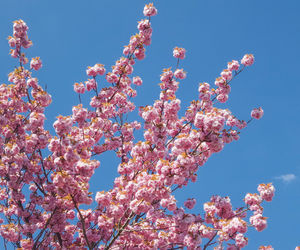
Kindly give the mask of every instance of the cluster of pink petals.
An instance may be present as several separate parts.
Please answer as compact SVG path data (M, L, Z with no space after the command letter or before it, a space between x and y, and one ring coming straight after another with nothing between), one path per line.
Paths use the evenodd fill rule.
M30 63L30 67L35 70L39 70L42 66L42 62L40 58L38 57L34 58L32 58Z
M141 129L142 124L128 119L128 114L136 109L133 99L137 94L136 87L143 84L141 77L132 75L136 61L145 58L146 46L151 44L152 30L150 17L156 15L157 11L153 4L147 4L143 12L146 17L138 23L138 34L132 36L123 51L123 56L116 61L108 73L101 63L87 68L86 75L91 78L74 84L74 92L84 94L86 90L93 93L88 108L81 104L74 106L70 116L58 116L53 125L56 136L52 136L44 127L45 109L51 102L51 97L39 84L38 79L33 77L31 69L38 70L43 65L38 57L32 59L28 70L23 66L26 62L25 55L20 52L20 47L27 48L32 44L27 35L28 28L22 20L14 22L13 37L9 37L9 45L13 48L11 55L19 59L19 67L9 74L9 84L0 84L0 156L0 204L0 236L22 249L124 249L167 249L174 248L201 249L201 245L206 247L213 241L217 250L227 243L228 249L242 249L249 242L245 235L249 226L246 221L247 212L254 212L249 221L259 232L267 226L266 218L262 216L262 201L272 201L275 189L271 184L261 184L258 188L259 194L247 194L244 199L246 207L234 209L229 197L214 196L204 204L204 214L187 213L186 209L194 209L197 200L188 198L181 207L174 196L174 192L197 180L197 172L213 154L221 151L225 145L239 139L240 130L248 124L233 115L229 110L216 107L216 102L225 103L231 90L229 82L241 72L239 63L233 60L214 82L218 88L214 89L206 82L199 84L199 99L192 101L186 110L183 117L179 116L182 102L176 96L181 80L186 79L186 72L177 65L175 69L164 69L160 78L161 91L158 99L151 105L139 108L139 114L143 121L143 139L135 141L135 131ZM118 173L110 190L97 192L94 196L90 191L90 180L101 163L95 157L110 151L119 158ZM173 56L178 59L185 59L185 49L176 47L173 51ZM246 66L253 64L253 55L246 55L241 63ZM262 109L256 109L251 116L255 118L262 116ZM97 88L101 78L102 89Z
M251 54L247 54L242 58L241 63L242 64L245 66L251 66L254 62L254 56Z
M236 243L235 243L237 247L241 248L245 247L248 243L248 239L245 237L244 236L244 235L240 233L236 235L235 238Z
M260 232L260 231L264 230L267 226L267 222L265 217L263 217L261 213L257 213L259 214L256 214L250 217L250 221L251 225L253 225L256 229L256 230Z
M141 86L143 81L142 80L140 77L134 77L133 80L133 84L138 85L136 86Z
M182 69L178 69L174 72L174 76L179 79L181 80L186 78L186 72Z
M245 199L244 199L246 204L250 206L255 205L259 205L262 201L262 197L259 195L255 193L255 194L248 193L245 197Z
M35 88L33 89L38 89L38 79L36 78L29 78L27 81L27 86L30 87Z
M184 59L185 57L186 50L183 48L175 47L173 50L173 56L176 58L180 59Z
M28 39L27 30L28 32L28 27L24 21L22 20L16 20L15 22L14 20L13 31L13 36L9 36L8 39L9 46L13 48L14 49L11 49L10 53L13 58L19 58L19 62L22 64L27 64L28 60L22 52L21 54L21 47L25 48L26 49L32 46L32 41Z
M86 71L87 75L90 76L94 77L98 75L104 75L106 70L105 71L104 65L100 64L96 64L92 67L89 66Z
M233 71L238 71L240 67L240 66L239 62L235 60L230 61L232 62L228 62L227 69L228 67L228 70L232 72Z
M274 195L275 190L274 186L270 183L266 184L260 184L257 189L259 191L260 195L264 200L269 202L273 200L272 199Z
M264 112L262 108L260 107L258 108L256 108L251 111L251 117L257 119L259 119L263 116Z
M216 78L215 83L218 89L214 89L212 94L216 95L215 99L217 99L220 103L224 103L227 102L231 88L229 84L232 80L235 77L243 71L243 67L242 69L240 69L240 65L238 61L234 60L233 60L227 64L227 69L225 69L221 72L220 77ZM249 66L253 64L254 60L254 59L253 55L247 54L242 58L241 63L245 66Z
M157 14L157 10L153 5L153 3L150 3L145 5L143 13L144 15L149 17L154 16Z
M184 202L184 206L189 209L191 209L195 206L196 202L196 201L193 197L192 199L188 199L188 200Z
M85 88L84 84L80 82L81 83L75 83L74 86L74 91L80 94L83 94L85 92Z
M95 79L87 79L89 80L85 81L86 86L86 90L89 91L98 89L97 88L97 83Z

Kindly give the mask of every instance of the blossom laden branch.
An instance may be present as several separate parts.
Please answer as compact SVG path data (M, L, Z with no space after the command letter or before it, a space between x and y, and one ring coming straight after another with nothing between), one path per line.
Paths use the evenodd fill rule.
M33 75L44 66L38 56L28 60L23 50L33 46L27 35L28 27L22 19L13 23L13 36L9 37L12 57L18 60L18 66L9 75L8 80L11 84L1 84L0 89L0 106L1 110L0 127L0 212L6 219L0 219L0 233L4 240L22 249L74 248L103 249L133 248L146 249L170 248L176 249L218 246L228 245L228 249L240 249L247 245L248 239L244 236L249 226L259 231L265 230L267 221L263 214L262 201L272 201L275 190L272 184L259 184L258 193L245 195L245 207L234 210L229 197L214 196L204 204L204 214L191 214L187 211L194 208L196 201L193 197L186 200L183 207L179 207L173 192L197 180L197 172L213 154L221 151L226 145L238 139L242 130L251 120L263 118L263 108L254 108L248 123L235 117L230 110L216 106L227 102L231 89L231 81L254 62L254 56L248 53L240 61L232 60L216 79L214 89L207 83L199 83L199 97L191 103L180 119L181 101L176 97L180 85L187 77L186 71L180 67L181 60L186 59L186 49L179 47L173 48L176 67L163 69L159 84L161 91L158 99L151 105L140 107L138 112L144 124L135 120L131 121L128 115L136 109L133 99L138 94L137 87L143 84L142 77L133 75L136 61L145 59L146 47L151 44L152 34L151 17L157 15L157 10L152 3L145 5L143 13L146 18L137 23L138 33L130 37L129 43L123 48L123 55L108 71L101 62L86 68L88 80L74 83L74 91L79 95L79 104L73 107L71 116L58 116L53 125L56 135L52 136L44 127L45 109L51 102L51 96L40 85ZM120 160L117 177L111 190L97 192L94 200L89 189L89 182L99 166L102 154L108 151L113 151ZM87 108L83 104L84 94L90 91L94 94ZM144 140L136 142L135 132L143 127ZM92 209L79 209L82 204L95 207ZM44 149L49 149L50 153L44 158ZM253 214L246 223L246 217L249 212Z

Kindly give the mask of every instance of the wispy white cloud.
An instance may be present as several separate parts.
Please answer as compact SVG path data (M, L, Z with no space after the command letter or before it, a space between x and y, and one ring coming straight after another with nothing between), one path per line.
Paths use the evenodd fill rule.
M282 175L274 178L279 179L286 183L290 183L292 181L296 179L296 175L292 174L284 174L286 175Z

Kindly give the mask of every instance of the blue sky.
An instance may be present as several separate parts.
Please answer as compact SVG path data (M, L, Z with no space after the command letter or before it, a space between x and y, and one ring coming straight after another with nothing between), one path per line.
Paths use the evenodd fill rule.
M181 82L178 96L182 101L182 107L186 107L191 100L197 98L198 83L203 81L213 84L214 80L232 59L240 59L245 53L254 53L255 63L233 81L230 98L226 106L239 118L247 120L252 108L262 106L266 114L261 120L253 122L244 130L239 141L229 145L221 152L213 156L204 167L200 168L198 181L176 194L180 205L187 197L195 197L198 202L193 212L202 212L202 204L215 194L230 197L235 207L243 205L242 199L247 192L255 192L258 184L272 182L277 190L273 201L265 205L264 215L268 217L268 228L260 234L251 228L248 233L249 245L244 249L256 249L261 245L272 244L275 249L291 249L300 244L299 232L300 182L299 135L297 131L300 122L299 79L298 72L300 65L300 19L299 15L300 1L296 0L280 1L238 0L193 0L187 1L166 0L153 2L158 9L158 15L152 19L153 33L153 41L146 53L146 59L136 64L134 74L142 77L144 83L138 90L136 105L141 106L152 103L159 95L159 76L163 68L175 66L176 62L172 55L172 50L176 45L187 49L186 59L180 64L188 73L188 78ZM142 0L118 1L99 0L79 1L46 1L31 0L21 1L0 1L0 55L1 59L0 82L7 82L7 75L13 68L16 62L9 57L6 37L12 33L12 21L21 18L29 25L29 36L35 45L28 50L28 57L40 56L43 62L43 68L36 74L42 86L46 86L54 101L47 110L47 128L53 132L52 125L57 115L70 115L72 106L78 103L77 95L73 91L73 83L86 80L85 70L87 66L102 62L108 69L121 55L123 46L127 44L131 35L136 33L137 21L141 19L143 6L147 2ZM101 166L92 180L91 186L92 192L109 189L116 174L118 161L112 159L108 153L100 158ZM84 103L89 101L86 95Z

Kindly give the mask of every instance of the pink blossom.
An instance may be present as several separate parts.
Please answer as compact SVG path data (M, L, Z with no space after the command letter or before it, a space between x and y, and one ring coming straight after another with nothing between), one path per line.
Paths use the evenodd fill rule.
M89 80L85 82L86 86L86 90L89 91L93 90L92 89L96 90L97 88L97 83L95 79L87 79Z
M76 93L83 94L85 91L85 87L83 83L81 82L79 83L75 83L74 86L74 90Z
M245 197L245 199L244 199L246 204L251 206L252 205L258 205L262 202L262 198L257 194L252 194L248 193Z
M133 84L138 85L136 86L141 86L143 81L142 80L141 78L137 76L138 77L134 77L133 80Z
M17 20L12 23L14 23L13 26L14 36L19 37L23 36L25 34L28 29L28 27L24 21L20 19L21 20Z
M93 68L94 68L95 72L100 75L104 75L105 71L106 71L104 67L104 65L100 64L95 64Z
M30 63L30 67L34 69L35 70L39 70L42 66L42 62L39 57L34 57L36 58L32 58Z
M238 70L240 66L238 61L234 60L232 60L232 61L228 63L227 68L228 70L233 71L237 71Z
M106 76L106 80L110 83L117 83L119 79L117 75L112 73L107 73Z
M228 95L226 94L220 94L217 96L217 100L222 103L225 103L228 99Z
M14 58L18 58L19 54L17 50L15 49L13 49L10 51L10 55Z
M125 46L125 48L123 50L123 54L126 56L128 56L130 52L130 47L129 46Z
M143 20L142 20L138 22L138 29L141 31L143 31L151 29L151 25L149 20L147 19Z
M44 121L46 118L44 114L43 113L33 112L32 112L29 117L29 123L31 127L31 130L34 130L38 128L43 126L44 125Z
M224 87L226 83L225 78L221 77L218 77L215 82L215 86L216 85L219 87Z
M226 125L229 126L233 127L237 125L239 123L238 119L237 119L233 116L229 116L229 117L226 122Z
M244 235L240 233L235 236L236 246L240 248L241 248L245 247L248 243L248 239L245 237L244 236Z
M27 85L30 87L37 89L38 87L38 79L36 78L29 78L27 81Z
M260 107L258 108L256 108L251 111L251 117L257 119L259 119L263 116L264 112L262 108Z
M242 58L241 63L245 66L251 66L254 62L254 56L251 54L247 54Z
M89 76L95 77L97 74L97 70L93 67L88 66L87 71L86 69L86 74Z
M153 5L153 3L148 3L150 4L145 5L143 12L143 14L146 16L150 16L148 17L152 16L155 16L157 14L157 10Z
M194 198L192 199L188 199L188 200L184 202L184 206L188 208L188 209L192 209L195 205L196 204L196 200Z
M32 46L32 41L31 40L27 40L27 37L24 38L26 39L22 39L21 46L25 48L26 49Z
M110 204L110 200L111 196L110 193L98 192L97 193L95 199L95 201L99 204L103 205L104 206L108 206Z
M238 134L237 130L231 130L230 133L231 136L233 136L234 140L238 140L240 137L239 136L239 132Z
M183 48L175 47L173 50L173 55L175 58L184 59L185 57L186 50Z
M141 60L145 58L145 48L137 48L134 53L135 57L139 60Z
M227 81L228 81L232 79L232 72L230 71L231 70L225 69L221 72L221 76Z
M171 81L173 77L173 72L169 69L165 69L163 70L163 74L161 74L161 76L160 80L163 82L167 82L167 83Z
M53 127L54 127L57 134L61 136L65 134L70 132L71 131L71 127L73 123L73 121L71 117L68 117L58 116L56 121L54 122Z
M86 72L90 79L73 85L76 93L83 94L91 90L90 108L85 108L82 104L74 105L70 116L58 116L53 125L55 135L51 135L44 125L46 119L45 109L51 102L51 95L40 86L31 69L39 69L42 65L39 58L33 58L29 66L23 49L32 46L27 34L28 28L25 22L20 20L14 22L13 36L9 38L9 45L13 48L10 54L17 59L17 66L8 76L9 84L0 84L0 102L2 113L0 117L0 185L5 188L0 188L0 233L4 240L24 249L63 249L70 248L75 249L94 248L163 249L172 248L201 249L202 238L219 249L227 245L229 250L239 249L247 245L248 239L244 236L249 226L245 220L249 212L254 214L250 217L250 222L259 232L267 226L267 217L263 217L263 201L272 201L275 189L271 184L260 184L258 188L259 194L247 194L244 199L245 205L240 208L234 208L229 197L213 196L204 205L204 215L187 213L187 209L194 209L196 199L187 199L184 203L184 207L178 207L174 192L197 180L198 169L205 164L213 154L221 151L225 145L239 139L241 129L246 126L246 122L232 115L228 109L219 107L214 100L225 102L232 88L227 83L240 72L231 72L239 70L239 63L233 60L215 81L217 89L212 89L209 83L198 84L199 99L193 100L186 110L182 110L182 105L177 93L179 86L178 79L186 78L186 72L176 66L175 73L170 68L164 69L161 78L159 99L152 104L139 108L138 113L144 123L128 119L136 104L132 100L137 94L134 85L142 85L141 77L130 77L134 70L135 62L145 57L146 45L150 45L152 36L151 17L158 12L151 3L144 8L144 14L150 18L138 22L138 34L131 37L123 52L125 56L120 57L107 74L103 64L97 64L87 68ZM118 162L118 174L109 190L96 192L95 198L90 191L91 179L101 163L94 158L101 154L100 158L106 154L117 156ZM173 52L174 58L185 59L185 48L175 48ZM96 77L104 75L108 83L99 81L97 86ZM253 118L261 117L263 110L257 109ZM135 131L143 126L142 138ZM244 65L249 64L249 57Z
M247 229L247 223L245 221L238 217L234 217L222 225L222 230L227 233L230 234L235 234L236 232L245 233L246 233Z
M76 122L81 123L85 121L87 117L88 112L87 109L82 108L82 104L81 104L77 106L75 106L72 108L73 114L73 118Z
M259 191L260 195L262 198L263 199L269 202L273 200L272 199L274 195L275 189L273 185L271 184L273 183L268 183L270 184L260 184L257 189Z
M182 69L178 69L174 72L174 76L179 79L185 79L186 77L186 72Z
M15 47L16 45L16 39L12 37L9 37L9 38L8 42L10 47Z
M267 225L266 218L262 216L263 215L259 213L250 217L250 222L256 229L256 230L260 232L261 231L265 229Z
M24 239L22 240L21 241L21 245L22 249L27 250L32 249L34 244L34 243L32 239Z

